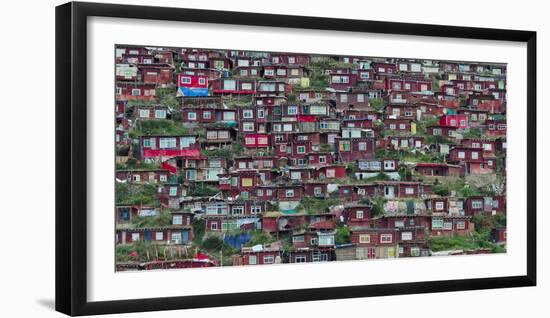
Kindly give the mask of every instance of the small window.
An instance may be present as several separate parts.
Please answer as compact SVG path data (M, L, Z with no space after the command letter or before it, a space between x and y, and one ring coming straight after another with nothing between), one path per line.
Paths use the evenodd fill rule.
M416 247L411 247L410 252L411 256L416 257L420 256L420 248Z
M306 261L306 256L300 255L299 256L295 256L295 262L298 263L305 263Z
M173 217L172 221L173 225L181 225L183 221L182 215L173 215Z
M359 219L363 219L364 215L364 211L360 210L356 211L356 218Z
M412 240L412 232L402 232L401 235L401 239L404 241Z
M249 265L256 265L257 263L257 256L255 255L249 255L248 260L249 260L248 264L249 262Z
M365 244L369 244L370 242L370 235L368 234L363 234L359 235L359 243Z
M298 110L297 106L289 106L287 110L288 115L296 115L298 112Z
M441 229L443 226L443 220L441 219L432 219L432 229Z
M255 126L254 124L256 123L252 122L244 122L243 125L243 131L247 132L251 132L255 130Z
M243 109L243 118L248 119L254 118L253 117L253 110L249 109L245 109L244 111Z
M380 243L392 243L393 239L392 238L392 234L382 234L380 237Z
M175 186L171 186L173 187L170 187L169 191L169 195L172 196L176 196L177 194L177 187Z
M285 192L285 197L289 198L290 197L294 197L294 190L292 189L287 189Z
M155 113L155 118L161 119L165 119L166 117L166 110L156 110Z
M482 209L483 207L483 201L479 200L476 200L472 201L472 208L475 209Z
M163 236L164 233L159 231L155 233L155 240L160 241L162 241L164 239Z
M272 255L267 255L263 256L263 263L266 264L273 264L274 262L274 256Z
M237 206L232 208L232 214L235 215L240 215L244 214L244 207L242 206Z

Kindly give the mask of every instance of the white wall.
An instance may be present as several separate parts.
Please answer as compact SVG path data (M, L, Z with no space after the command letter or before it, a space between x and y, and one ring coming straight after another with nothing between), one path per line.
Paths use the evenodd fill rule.
M2 7L0 20L2 24L0 59L2 63L0 81L2 92L0 127L3 139L0 162L2 169L0 224L2 231L0 250L1 316L56 317L62 316L53 311L54 283L54 19L54 6L63 1L12 1ZM548 251L541 248L550 244L549 233L542 233L542 225L548 220L542 198L546 195L542 180L550 178L549 170L542 165L549 154L543 135L543 118L550 116L548 108L539 97L538 183L539 203L539 287L523 288L341 300L164 312L131 315L137 317L174 317L184 315L228 317L269 317L294 316L298 313L326 317L356 313L404 315L411 317L461 317L465 314L475 316L523 316L526 312L548 312L544 295L550 293L550 280L542 264L548 262ZM265 12L364 19L536 30L538 34L538 78L539 96L543 94L543 86L549 82L542 76L550 72L549 65L543 57L550 54L550 26L546 18L547 9L542 1L477 1L466 0L456 3L438 1L420 2L397 0L391 3L359 1L311 1L279 0L270 8L260 6L258 2L232 1L168 1L117 1L113 2L241 11Z

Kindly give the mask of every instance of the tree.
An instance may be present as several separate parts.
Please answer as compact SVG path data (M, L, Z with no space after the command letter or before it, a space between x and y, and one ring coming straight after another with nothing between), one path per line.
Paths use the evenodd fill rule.
M479 138L483 137L483 133L480 128L474 127L476 128L471 128L463 134L463 137L466 138Z
M371 107L377 111L381 111L384 108L385 104L383 99L379 98L374 98L376 99L371 99L369 100L369 104Z
M343 227L339 227L336 229L335 240L336 244L346 244L351 242L351 233L348 227L342 226Z

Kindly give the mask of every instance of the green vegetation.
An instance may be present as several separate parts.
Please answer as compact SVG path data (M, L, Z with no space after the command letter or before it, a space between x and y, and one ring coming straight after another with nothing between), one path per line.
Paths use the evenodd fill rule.
M314 89L324 89L329 86L329 81L328 77L325 73L325 69L329 68L332 62L333 61L326 60L324 61L320 61L311 63L310 68L311 66L310 83L310 87Z
M152 205L156 206L158 202L156 198L156 185L152 184L133 184L121 183L117 182L115 185L115 196L117 205Z
M424 153L420 151L411 151L403 149L397 150L393 150L377 149L376 154L377 158L385 158L398 159L402 162L421 163L431 162L436 163L443 163L445 158L444 159L444 155L438 154Z
M385 106L384 100L380 98L376 98L374 99L369 99L369 104L374 110L379 111L383 110Z
M125 169L145 169L147 170L160 169L161 167L160 163L153 163L139 162L135 160L129 160L126 165L126 168L122 168Z
M193 258L195 253L191 250L180 246L166 246L155 243L140 241L136 241L131 244L125 245L117 245L115 252L116 261L124 263L127 262L143 262L157 260L189 258Z
M464 138L482 138L484 135L481 129L479 128L471 128L467 130L463 135Z
M475 228L477 232L488 232L492 229L496 227L506 227L506 215L499 214L494 216L482 213L477 215L472 218L472 222L475 224Z
M202 241L200 245L200 249L205 251L210 254L214 257L218 258L221 252L226 255L231 255L235 254L239 252L239 250L234 248L223 241L223 239L215 235L211 235L206 238Z
M304 196L300 203L308 214L323 213L328 212L329 208L340 203L340 200L337 198L328 198L322 199L309 196Z
M387 174L383 172L380 172L374 176L360 180L354 180L354 182L359 183L366 183L374 181L384 181L391 180L391 177Z
M453 142L440 135L427 135L425 138L425 144L429 145L432 144L452 144Z
M454 191L458 197L466 197L478 195L484 195L483 191L478 188L466 183L465 178L440 178L442 179L437 179L435 184L433 185L432 189L434 193L442 196L446 196L451 195L451 192Z
M180 104L176 97L176 90L173 88L157 88L155 91L159 105L167 106L173 108L178 108Z
M252 235L251 239L244 246L249 247L257 245L263 245L271 243L276 241L276 238L271 235L271 234L264 232L260 230L256 230L251 233Z
M370 199L368 203L366 204L372 204L371 215L373 218L375 217L384 215L385 211L384 206L387 201L387 199L383 197L377 197Z
M348 227L344 226L337 226L336 231L335 240L336 244L344 244L351 243L351 233Z
M213 149L205 149L201 150L201 154L206 157L211 157L226 158L230 158L234 155L231 149L219 148L215 148Z
M219 189L218 189L214 187L208 186L203 183L199 183L194 185L195 186L190 189L189 189L187 194L190 196L203 197L208 197L213 196L219 193Z
M135 129L130 133L132 138L144 135L152 135L173 136L188 135L193 131L182 126L182 125L171 120L147 120L145 121L137 121L136 124Z
M481 248L493 248L494 244L491 242L490 233L486 231L481 233L474 232L472 236L462 236L456 235L452 237L432 237L428 239L428 244L433 252L448 250L475 250Z
M172 216L169 210L163 210L159 215L150 217L143 217L139 216L134 219L133 221L133 225L140 228L147 227L162 227L171 225Z
M206 223L204 219L194 218L193 219L192 224L194 236L194 242L199 244L202 240L205 234L206 230Z
M334 145L324 143L320 145L320 151L325 152L329 152L334 151Z
M421 135L424 136L427 134L427 128L436 125L438 125L439 121L439 119L434 117L435 118L428 118L421 121L416 121L417 127L416 126L417 135Z

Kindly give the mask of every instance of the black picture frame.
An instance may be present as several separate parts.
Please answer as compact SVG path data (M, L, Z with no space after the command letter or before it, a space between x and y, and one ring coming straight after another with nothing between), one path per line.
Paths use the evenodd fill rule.
M84 315L257 304L392 295L487 289L536 285L536 32L526 31L371 21L205 10L159 7L72 2L56 7L56 202L56 310L69 315ZM184 21L255 26L366 32L384 34L509 41L527 43L527 163L527 204L526 208L527 226L527 275L520 276L356 286L239 293L91 302L87 302L87 257L86 253L87 235L86 209L87 203L87 137L86 104L87 18L91 16L157 20Z

